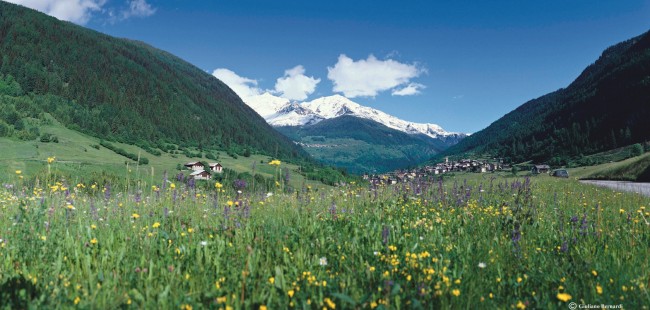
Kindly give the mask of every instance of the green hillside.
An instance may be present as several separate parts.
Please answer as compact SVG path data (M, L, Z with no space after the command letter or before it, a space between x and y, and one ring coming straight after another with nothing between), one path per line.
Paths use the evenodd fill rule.
M305 150L315 158L325 163L344 168L353 173L376 172L384 172L415 165L429 158L447 147L443 142L434 140L425 136L411 135L392 129L373 121L351 116L341 116L336 118L327 119L312 125L300 127L279 127L275 128L295 141L302 143Z
M178 170L180 165L190 161L220 162L227 171L216 178L229 186L236 179L243 179L248 181L249 186L255 186L257 190L263 190L267 187L276 187L273 181L278 180L284 184L287 172L289 176L286 186L297 189L309 184L315 188L325 186L319 181L308 180L303 167L283 162L279 168L268 164L271 158L267 156L253 154L248 157L242 156L233 157L223 152L212 152L214 159L203 157L189 157L180 152L163 153L159 155L152 154L137 146L114 142L110 144L149 160L147 165L140 165L136 162L100 145L100 139L66 128L50 117L45 117L51 121L39 127L42 132L57 137L57 142L43 142L39 140L25 141L15 138L0 137L0 184L14 180L18 170L24 178L24 182L37 182L46 183L46 178L52 175L48 173L47 159L54 156L56 160L50 171L56 175L58 181L63 179L65 183L73 185L80 182L86 184L96 183L101 185L110 184L116 188L129 184L139 184L138 188L147 188L146 185L159 184L166 172L170 180L180 173L189 174L188 170ZM328 168L321 168L315 172L327 173ZM192 153L206 154L193 148Z
M650 182L650 153L646 153L639 156L632 157L621 161L602 164L584 167L578 167L570 170L571 176L582 179L611 180L645 182Z
M101 138L164 149L167 143L191 147L224 149L242 153L246 148L285 159L306 158L306 153L272 128L223 83L212 76L177 57L141 42L111 37L67 22L63 22L33 10L0 1L0 79L0 94L3 113L0 119L0 137L12 131L21 132L27 128L18 114L23 113L36 118L43 113L49 113L67 127ZM26 138L37 132L18 134Z
M650 33L649 32L606 49L597 61L585 69L579 77L566 88L558 90L526 103L496 121L486 128L468 137L442 154L441 156L455 155L462 156L484 154L516 162L531 160L535 162L546 162L552 165L566 165L581 160L583 156L623 146L650 140L650 53Z

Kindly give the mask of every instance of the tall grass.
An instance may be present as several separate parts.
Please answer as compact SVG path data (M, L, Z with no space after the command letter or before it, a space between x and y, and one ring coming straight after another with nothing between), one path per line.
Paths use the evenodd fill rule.
M629 309L649 306L650 264L648 256L650 237L648 198L548 178L522 179L468 175L442 180L419 180L392 186L357 184L326 190L303 188L291 193L253 193L244 188L239 194L229 187L202 189L169 180L151 188L115 192L101 184L67 184L56 179L41 188L22 186L18 174L13 182L0 187L0 302L5 307L155 308L274 309L297 308L378 308L564 308L570 302L581 304L620 304Z

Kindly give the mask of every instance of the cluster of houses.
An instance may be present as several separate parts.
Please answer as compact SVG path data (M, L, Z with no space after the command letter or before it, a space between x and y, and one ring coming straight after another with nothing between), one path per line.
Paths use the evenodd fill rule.
M380 175L374 175L364 174L363 178L374 183L390 184L394 184L402 182L407 182L408 180L443 174L453 172L472 172L481 173L492 172L511 168L510 165L503 164L502 160L496 160L492 162L478 160L462 159L458 161L451 161L446 157L445 162L407 170L400 170Z
M205 165L201 162L189 162L183 165L194 172L190 173L190 177L196 180L208 180L212 177L212 173L222 174L223 170L223 166L219 163L208 163L209 167L205 167Z
M502 163L502 160L498 160L494 162L483 161L479 160L462 159L458 161L450 161L447 157L444 163L439 163L434 166L425 166L424 169L430 174L436 175L451 172L475 172L479 173L492 172L505 169L510 169L510 166Z

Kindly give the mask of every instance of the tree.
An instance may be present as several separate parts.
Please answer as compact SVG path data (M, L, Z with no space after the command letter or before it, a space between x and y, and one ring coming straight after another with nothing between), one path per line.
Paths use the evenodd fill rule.
M634 156L639 156L643 154L644 153L644 149L642 145L638 143L637 143L632 146L631 155Z
M512 167L511 171L514 176L517 176L517 174L519 171L520 170L518 166L512 166Z

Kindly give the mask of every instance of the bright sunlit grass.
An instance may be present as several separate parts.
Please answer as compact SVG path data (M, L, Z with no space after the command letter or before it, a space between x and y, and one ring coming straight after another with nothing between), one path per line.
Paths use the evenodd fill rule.
M35 188L24 188L17 175L0 189L0 304L13 306L105 308L179 308L250 309L325 308L330 309L365 308L565 308L571 301L580 304L620 304L629 309L650 305L648 246L650 239L648 199L547 177L529 179L464 175L441 182L420 180L388 187L356 184L320 191L304 188L292 193L268 193L234 192L229 183L220 188L196 189L176 181L119 193L102 184L72 184L52 179Z

